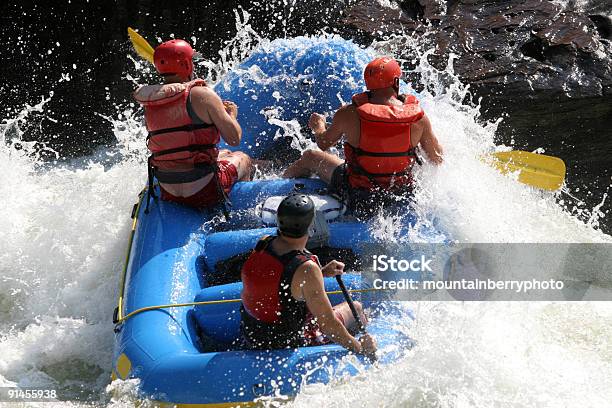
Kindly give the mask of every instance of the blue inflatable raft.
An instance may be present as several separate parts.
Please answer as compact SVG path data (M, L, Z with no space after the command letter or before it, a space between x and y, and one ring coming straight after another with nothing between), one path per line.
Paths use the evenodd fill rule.
M157 199L149 201L149 211L145 214L147 194L143 192L132 213L133 225L125 271L121 282L118 306L115 312L115 344L112 377L121 379L138 378L142 398L179 405L220 407L252 404L257 398L295 395L303 384L328 381L337 376L355 374L370 362L334 344L293 349L262 351L241 350L236 344L239 337L241 282L235 282L236 260L252 249L260 237L275 233L275 229L265 225L254 209L269 197L287 195L299 185L300 190L309 194L320 193L326 186L318 179L278 179L236 183L229 196L233 204L230 221L224 221L217 208L202 212ZM338 39L326 40L296 39L279 41L255 52L241 67L238 73L232 74L216 88L224 98L239 102L244 120L244 143L253 157L263 157L274 144L274 127L267 121L254 99L242 105L243 96L255 89L258 103L294 85L281 83L302 75L330 92L326 95L320 94L311 100L307 94L276 101L276 106L291 117L303 118L305 109L334 108L339 90L346 101L359 85L362 68L370 56L354 44ZM391 362L411 343L407 335L390 324L395 319L411 319L410 314L394 303L376 300L365 291L359 275L346 274L344 279L352 294L373 312L367 330L376 338L380 349L392 350L380 356L379 364ZM364 243L376 243L367 223L345 216L328 221L329 234L324 246L330 257L345 256L357 259L363 255ZM327 65L333 65L346 76L334 76L336 90L323 87L328 70L316 71ZM334 279L326 278L326 287L333 305L345 301ZM438 242L445 237L432 227L421 227L421 236ZM402 222L404 228L412 228L418 220L407 212ZM309 101L307 106L295 105L305 99ZM255 65L259 76L253 80Z

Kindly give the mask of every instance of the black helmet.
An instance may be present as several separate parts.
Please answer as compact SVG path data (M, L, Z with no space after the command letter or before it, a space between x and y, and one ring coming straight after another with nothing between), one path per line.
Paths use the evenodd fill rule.
M308 234L308 230L312 222L315 212L315 204L309 196L304 194L292 193L281 201L277 210L277 222L279 231L285 236L292 238L299 238Z

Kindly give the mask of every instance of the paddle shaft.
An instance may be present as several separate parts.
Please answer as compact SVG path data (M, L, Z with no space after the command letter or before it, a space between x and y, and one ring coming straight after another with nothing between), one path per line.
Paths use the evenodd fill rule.
M342 292L357 323L359 332L365 333L365 327L362 322L351 297L340 275L336 275L335 277Z

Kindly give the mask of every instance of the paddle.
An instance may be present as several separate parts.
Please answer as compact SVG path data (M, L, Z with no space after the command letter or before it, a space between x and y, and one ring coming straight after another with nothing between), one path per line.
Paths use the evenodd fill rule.
M153 58L154 50L148 42L141 36L135 31L132 28L128 27L127 31L132 44L134 49L140 57L141 57L153 64L154 62Z
M491 164L499 171L503 174L520 171L518 181L525 184L547 190L554 191L561 187L564 181L566 169L565 163L560 158L523 151L508 151L495 153L491 155Z
M365 327L356 309L352 299L342 279L341 275L336 275L335 277L342 292L346 301L347 302L355 320L357 324L359 333L367 334ZM370 354L366 356L374 363L377 359L375 354Z
M358 327L358 332L362 333L366 333L365 326L364 326L358 313L357 312L351 297L340 275L334 275L342 292L357 323Z
M552 191L560 188L564 181L566 168L564 162L559 158L522 151L511 151L492 154L490 163L503 174L520 171L518 181L522 183L543 189ZM153 63L153 58L154 50L146 40L130 27L128 27L128 35L135 50L139 56Z

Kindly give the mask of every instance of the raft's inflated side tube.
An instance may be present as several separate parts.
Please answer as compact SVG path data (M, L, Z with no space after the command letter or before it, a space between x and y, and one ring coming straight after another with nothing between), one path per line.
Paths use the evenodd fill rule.
M214 270L216 264L221 261L253 249L258 240L264 236L276 234L276 228L262 228L260 229L230 231L214 233L209 235L204 243L204 260L208 269ZM358 254L364 243L373 242L372 238L368 230L364 228L364 224L356 222L348 222L346 223L333 223L329 225L329 235L328 246L335 248L343 248L352 249Z

